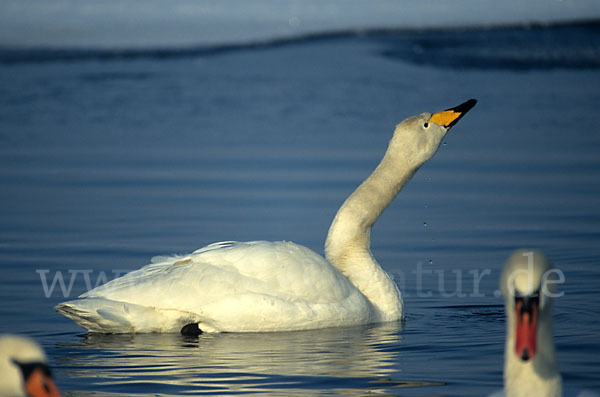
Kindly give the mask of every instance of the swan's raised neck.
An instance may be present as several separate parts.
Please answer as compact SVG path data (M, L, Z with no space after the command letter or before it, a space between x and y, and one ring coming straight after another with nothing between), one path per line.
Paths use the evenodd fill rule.
M555 291L556 271L543 253L533 250L518 250L509 257L503 269L501 277L501 289L504 296L507 321L507 334L505 348L504 387L507 396L525 396L540 395L553 397L561 395L561 379L557 364L552 329L551 304Z
M402 301L397 286L385 271L377 263L370 251L370 230L376 220L418 169L422 165L434 155L447 131L469 110L475 105L476 100L470 100L458 106L433 114L425 113L407 119L397 125L384 157L373 173L351 194L338 211L329 230L325 246L326 258L335 266L365 295L374 306L377 317L372 321L388 321L401 318L403 314Z

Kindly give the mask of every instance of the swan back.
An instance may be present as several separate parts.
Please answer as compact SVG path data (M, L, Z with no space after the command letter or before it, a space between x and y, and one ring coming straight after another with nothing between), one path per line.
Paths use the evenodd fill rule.
M91 290L76 300L62 303L56 309L89 330L96 332L178 332L187 324L196 323L203 332L249 332L301 330L372 322L372 305L342 274L322 257L305 247L289 242L254 241L250 242L229 242L212 244L189 255L157 258L155 262Z

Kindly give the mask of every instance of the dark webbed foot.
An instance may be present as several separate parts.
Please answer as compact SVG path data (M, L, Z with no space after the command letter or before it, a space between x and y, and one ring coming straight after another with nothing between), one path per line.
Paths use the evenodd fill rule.
M202 334L203 332L199 327L199 323L192 323L184 326L180 331L181 334L185 336L197 336Z

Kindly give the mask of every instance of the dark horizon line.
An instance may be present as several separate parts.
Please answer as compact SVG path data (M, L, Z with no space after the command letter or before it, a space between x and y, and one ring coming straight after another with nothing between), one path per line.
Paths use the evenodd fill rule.
M600 18L542 22L536 21L515 23L459 26L425 27L421 28L382 27L372 28L354 28L304 33L296 35L231 43L171 46L143 47L127 46L115 48L100 46L54 46L50 45L34 46L14 46L0 45L0 64L10 65L16 64L62 62L72 62L92 60L109 61L121 59L126 60L153 59L171 59L190 58L200 56L210 56L246 50L267 49L330 40L358 37L371 37L410 34L487 32L519 29L524 30L540 30L558 28L583 27L600 28Z

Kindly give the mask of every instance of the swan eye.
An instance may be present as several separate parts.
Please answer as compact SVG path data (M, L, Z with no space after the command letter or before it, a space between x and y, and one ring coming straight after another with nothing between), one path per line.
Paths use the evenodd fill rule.
M423 126L424 128L428 128L429 127L429 123L427 122L425 122Z

